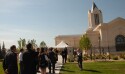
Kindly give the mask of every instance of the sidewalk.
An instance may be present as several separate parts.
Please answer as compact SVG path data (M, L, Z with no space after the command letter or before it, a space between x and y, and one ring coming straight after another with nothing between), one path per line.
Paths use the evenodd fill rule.
M59 74L60 70L62 66L62 56L60 55L58 55L58 60L55 67L55 74ZM49 71L47 67L47 69L47 74ZM38 73L36 74L40 74L42 73Z

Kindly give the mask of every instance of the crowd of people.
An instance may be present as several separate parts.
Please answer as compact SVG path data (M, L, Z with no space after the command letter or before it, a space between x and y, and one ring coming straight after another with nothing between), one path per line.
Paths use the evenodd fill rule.
M33 48L32 44L30 43L26 45L26 49L27 48L24 52L24 49L20 49L20 50L19 54L17 54L16 46L14 45L11 46L9 51L7 51L7 52L4 59L3 63L3 67L5 74L18 74L19 71L19 74L37 74L37 72L41 72L41 74L46 74L46 69L48 66L49 72L49 74L55 74L55 64L57 63L58 59L58 50L53 48L37 48L36 50L34 49ZM79 65L80 70L82 70L83 69L82 64L82 53L80 49L77 49L76 56L77 54L78 67ZM62 63L65 64L67 60L67 55L68 53L67 48L64 48L61 52L60 54L62 55ZM18 72L18 61L19 59L19 63L20 67ZM18 59L17 57L18 56Z
M56 49L50 48L49 49L45 48L37 48L36 50L34 49L33 48L32 44L28 43L26 47L28 48L24 51L24 49L20 49L20 53L18 55L16 51L16 46L14 45L11 46L9 51L7 51L7 53L4 59L3 63L3 67L5 74L18 74L18 60L19 58L19 63L20 67L19 74L36 74L38 72L41 72L41 74L46 74L46 69L48 66L49 72L49 74L53 73L54 74L55 72L55 65L58 60L58 51ZM52 73L51 70L51 66L52 68ZM16 57L19 56L18 58ZM40 68L40 71L39 70Z

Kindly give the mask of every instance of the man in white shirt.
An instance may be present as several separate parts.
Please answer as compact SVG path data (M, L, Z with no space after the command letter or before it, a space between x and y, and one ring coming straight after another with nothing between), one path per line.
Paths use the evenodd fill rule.
M25 50L21 49L20 48L19 58L20 70L20 74L23 74L23 57L22 59L23 55L23 51Z

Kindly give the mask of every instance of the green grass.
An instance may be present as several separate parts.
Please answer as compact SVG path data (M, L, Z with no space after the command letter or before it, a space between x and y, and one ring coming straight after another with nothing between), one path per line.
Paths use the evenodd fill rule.
M82 71L81 72L77 65L77 63L68 63L63 66L61 70L61 73L59 74L125 74L125 61L121 61L123 62L95 62L83 63L83 66L84 70Z
M4 71L2 66L2 62L0 62L0 74L4 74ZM19 69L19 65L18 64L18 69ZM19 71L19 70L18 70L18 71Z
M4 74L3 68L2 67L2 63L0 61L0 74Z
M68 63L63 66L61 70L61 73L59 74L125 74L125 61L121 61L123 62L95 62L83 63L83 66L84 70L82 71L81 72L77 65L77 63ZM3 68L2 67L2 63L0 63L0 74L4 74Z

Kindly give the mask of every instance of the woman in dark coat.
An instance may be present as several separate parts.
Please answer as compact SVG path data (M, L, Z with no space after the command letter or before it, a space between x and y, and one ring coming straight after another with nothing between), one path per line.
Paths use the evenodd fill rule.
M46 67L48 66L48 62L49 60L45 52L44 48L41 48L41 50L39 56L40 61L39 64L41 70L41 74L46 74Z

